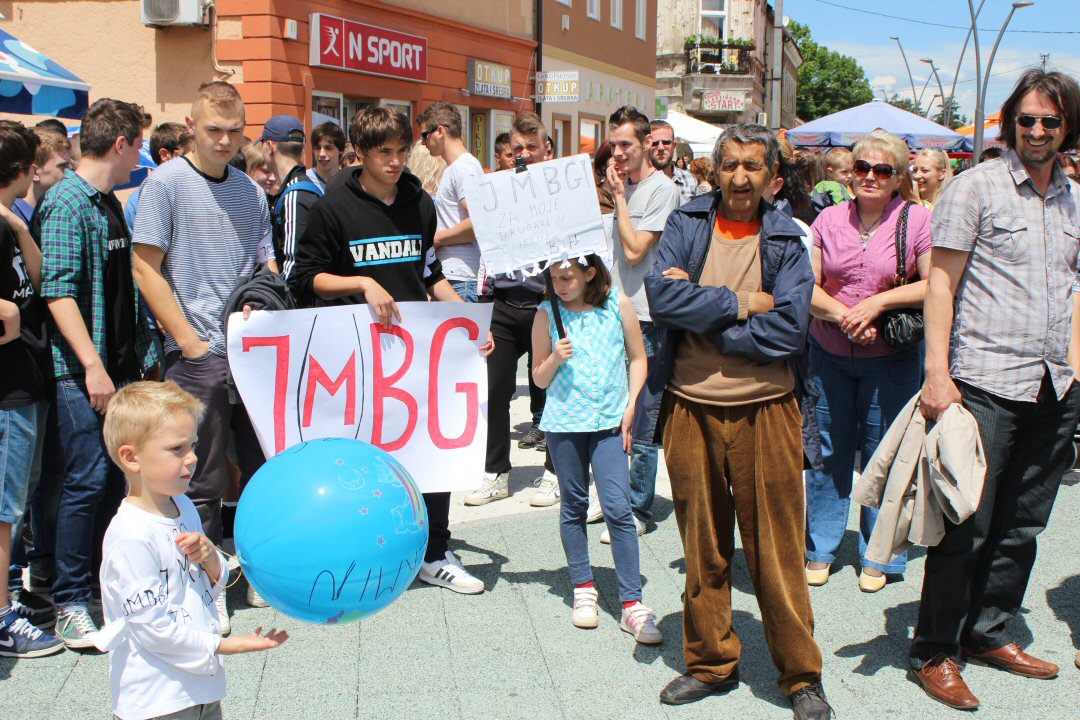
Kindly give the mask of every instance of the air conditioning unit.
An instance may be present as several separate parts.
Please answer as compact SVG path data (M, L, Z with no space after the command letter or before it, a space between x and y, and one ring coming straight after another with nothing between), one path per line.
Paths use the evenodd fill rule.
M205 0L141 0L141 9L143 25L154 27L179 26L194 26L207 24L207 11L209 3Z

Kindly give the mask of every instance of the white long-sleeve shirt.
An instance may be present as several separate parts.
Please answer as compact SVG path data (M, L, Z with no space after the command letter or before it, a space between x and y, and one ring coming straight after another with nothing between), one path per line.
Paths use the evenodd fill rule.
M189 562L174 541L180 533L203 531L199 516L192 502L183 495L173 498L180 516L167 519L123 502L109 526L104 541L101 574L103 612L106 624L94 640L98 648L110 652L110 675L115 715L124 720L141 720L171 713L196 705L224 700L226 688L223 660L217 653L221 637L215 600L228 582L228 565L219 551L221 574L215 586L202 568Z

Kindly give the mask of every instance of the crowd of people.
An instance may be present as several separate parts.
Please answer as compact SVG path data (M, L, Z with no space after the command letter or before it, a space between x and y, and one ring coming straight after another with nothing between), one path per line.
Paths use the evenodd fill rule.
M122 208L114 190L130 176L151 118L137 104L104 98L88 108L74 149L61 126L0 121L0 262L0 413L3 423L0 536L0 656L37 657L69 648L110 650L117 717L219 717L225 682L219 655L272 649L288 638L277 630L230 639L223 509L264 461L244 406L229 400L223 309L236 288L264 271L297 307L364 304L387 329L401 320L397 302L492 302L491 335L483 345L489 387L485 469L464 504L484 505L509 497L511 409L520 357L529 356L531 426L518 443L546 453L532 505L557 505L575 627L596 628L600 621L585 524L604 520L615 564L623 630L645 645L664 643L654 612L643 603L638 537L650 530L661 446L686 559L683 636L686 671L661 690L661 702L677 705L728 692L739 685L740 640L732 625L731 582L736 522L781 689L799 719L831 718L811 605L811 588L829 582L848 521L855 469L865 470L895 422L945 423L960 407L973 419L965 464L985 469L980 495L961 517L947 514L927 555L919 617L910 649L911 675L932 698L961 710L979 706L961 674L963 657L1031 678L1054 677L1058 666L1023 652L1005 627L1019 608L1080 418L1080 334L1073 293L1080 247L1080 187L1070 178L1080 125L1080 88L1069 77L1034 69L1023 76L1002 108L1002 154L954 176L949 158L877 129L849 148L801 151L757 124L727 126L709 158L678 159L672 126L626 106L614 112L593 161L597 199L610 229L610 254L551 265L548 278L487 273L463 187L486 168L467 150L457 107L436 102L411 121L390 107L367 107L353 118L347 133L331 122L308 134L296 116L271 117L256 142L246 142L244 105L234 86L215 81L199 87L186 124L162 123L149 136L157 168ZM891 510L860 492L859 589L872 594L903 578L907 531L933 509ZM430 533L418 579L465 595L486 589L449 548L450 493L424 493ZM524 111L495 143L497 171L553 159L554 147L539 115ZM912 494L922 449L903 445L879 484L889 497ZM104 629L91 616L95 602L103 607ZM266 603L248 587L249 605ZM315 167L301 162L309 143ZM950 473L943 450L938 475Z

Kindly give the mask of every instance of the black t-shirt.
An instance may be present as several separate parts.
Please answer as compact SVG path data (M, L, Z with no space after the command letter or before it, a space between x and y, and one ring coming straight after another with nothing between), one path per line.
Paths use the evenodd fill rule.
M6 222L0 219L0 298L16 303L20 312L20 338L0 346L0 407L12 407L30 404L42 399L45 393L47 377L51 368L43 303L34 290L15 236Z
M114 383L118 384L139 379L140 369L135 345L136 331L135 305L131 253L131 236L124 220L122 207L113 193L99 194L98 199L108 219L108 254L105 273L107 370Z

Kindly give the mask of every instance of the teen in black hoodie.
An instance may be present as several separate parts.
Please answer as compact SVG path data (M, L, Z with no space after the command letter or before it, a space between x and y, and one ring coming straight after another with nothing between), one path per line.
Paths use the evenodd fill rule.
M356 116L350 129L351 141L364 161L363 167L349 172L344 184L331 188L312 210L296 250L296 265L287 282L301 307L331 304L369 304L385 327L401 321L396 301L462 301L444 277L434 251L436 220L434 204L416 177L404 170L412 140L411 125L402 114L385 107L373 107ZM484 583L467 572L448 547L450 493L424 493L429 523L429 545L418 576L424 582L467 594L483 593ZM494 344L490 338L483 351L489 355Z

